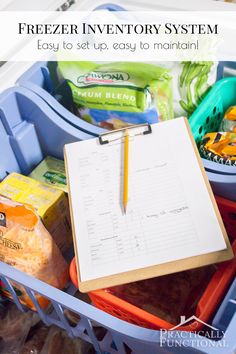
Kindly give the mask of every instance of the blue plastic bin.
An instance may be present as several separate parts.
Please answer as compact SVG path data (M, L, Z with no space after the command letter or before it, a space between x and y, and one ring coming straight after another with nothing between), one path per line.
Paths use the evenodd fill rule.
M229 175L219 174L206 170L208 178L211 184L212 189L215 195L221 196L227 199L231 200L236 201L236 175Z
M209 92L197 108L189 119L189 122L195 139L198 145L205 134L205 133L213 131L218 131L221 122L223 118L224 114L229 107L236 104L236 76L231 78L225 78L217 82ZM202 159L204 164L205 168L215 173L224 174L236 174L236 168L233 166L229 166L213 162L206 159Z
M72 101L71 91L65 80L61 77L57 67L57 62L36 62L33 66L26 71L18 80L17 83L21 86L25 87L29 89L37 94L60 116L67 122L77 128L81 130L90 134L95 135L103 133L105 130L99 127L93 125L83 120L76 116L70 111L71 107Z
M18 308L24 311L12 286L10 280L17 282L24 287L34 303L41 318L48 325L55 324L66 330L70 336L79 337L92 343L97 353L125 354L129 353L140 354L146 353L151 354L160 353L198 353L215 354L222 353L222 345L225 354L229 354L236 350L235 330L236 324L236 312L226 331L224 340L228 344L225 348L222 341L216 342L207 338L199 336L193 338L191 333L186 332L182 333L177 331L173 332L172 346L166 346L165 338L167 334L134 326L111 316L73 297L67 293L54 288L47 284L23 273L8 265L0 262L0 277L11 294ZM4 153L0 155L1 177L3 178L8 172L15 171L27 173L46 155L53 155L62 158L64 144L78 140L91 138L91 135L87 134L65 122L53 109L34 93L26 89L18 87L9 89L0 95L0 132L1 136L0 145ZM35 298L34 293L39 293L51 300L53 310L51 314L45 313L40 307ZM77 326L71 327L64 314L66 308L80 315ZM94 329L95 323L104 328L105 332L103 339L97 339ZM73 293L74 289L69 287L66 292Z
M71 103L71 94L68 87L60 76L57 70L57 64L55 63L37 62L17 80L20 86L24 86L38 95L64 120L73 126L89 134L94 135L101 134L104 130L82 120L69 111ZM222 165L203 159L204 164L206 171L209 171L208 176L215 194L234 200L236 200L236 168ZM58 95L54 95L56 91Z
M7 174L13 171L20 171L25 174L29 174L34 167L42 160L45 155L51 155L63 159L63 149L65 144L76 141L90 138L95 136L86 133L65 122L66 121L57 114L39 97L31 91L21 87L7 89L0 97L0 147L4 154L1 154L0 175L0 179L4 178Z
M227 328L230 322L236 311L236 279L235 279L230 288L216 315L213 320L213 326L218 328L224 332Z
M223 61L225 62L220 62L218 66L217 75L217 79L219 80L224 77L235 77L236 75L236 61Z

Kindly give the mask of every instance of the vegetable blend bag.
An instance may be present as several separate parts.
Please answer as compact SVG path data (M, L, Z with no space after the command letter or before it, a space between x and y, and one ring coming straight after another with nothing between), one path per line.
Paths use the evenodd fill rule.
M72 92L73 101L77 109L78 116L90 123L108 129L118 129L128 125L146 123L155 123L161 120L173 118L171 79L167 69L159 67L155 65L133 62L128 63L124 62L104 63L100 64L91 62L59 62L59 68L64 78L67 80Z

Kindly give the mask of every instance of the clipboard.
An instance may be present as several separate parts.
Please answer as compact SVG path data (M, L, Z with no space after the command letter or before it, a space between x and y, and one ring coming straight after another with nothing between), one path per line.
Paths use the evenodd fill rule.
M151 134L152 132L151 124L147 123L146 124L134 125L119 129L103 133L104 134L99 135L99 137L98 137L100 145L102 145L109 144L110 140L106 139L104 139L104 137L108 137L118 133L120 132L124 132L128 130L130 130L139 129L137 130L143 129L143 131L137 134L132 135L135 136L140 135L144 135ZM121 137L116 140L122 139L122 137Z
M228 260L233 257L233 252L220 214L209 182L195 142L191 133L190 127L186 118L184 118L184 124L186 125L187 131L190 137L192 147L193 147L207 190L225 242L226 246L225 250L216 251L164 263L118 273L85 281L81 279L81 275L79 262L80 258L80 252L78 245L76 234L78 231L75 226L75 220L73 211L72 192L70 184L70 172L68 168L67 153L65 149L65 160L68 182L69 192L70 210L72 218L72 225L74 245L75 250L77 271L79 288L80 292L88 292L99 289L112 287L118 285L137 281L164 275L199 267ZM152 127L148 124L143 124L105 133L98 137L99 145L108 145L111 141L114 142L119 139L114 137L116 133L121 133L125 130L130 129L130 131L134 129L138 129L137 135L148 135L152 134ZM166 123L157 123L161 125ZM139 129L143 129L142 133Z

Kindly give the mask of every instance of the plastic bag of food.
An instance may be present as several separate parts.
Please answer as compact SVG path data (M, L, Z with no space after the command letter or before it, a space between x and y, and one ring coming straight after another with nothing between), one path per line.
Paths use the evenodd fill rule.
M38 315L30 311L26 312L22 312L18 310L15 304L9 302L5 307L4 311L1 311L0 316L0 336L1 340L0 345L0 354L19 354L24 344L26 337L27 337L31 327L38 323L40 319Z
M236 133L236 106L232 106L227 110L221 123L219 131L226 132L232 132ZM235 100L236 102L236 99Z
M232 166L236 166L236 133L228 132L217 132L213 133L209 133L205 135L200 145L199 150L201 156L207 159L218 163Z
M171 79L167 69L160 67L156 65L133 62L98 63L90 62L67 62L59 61L59 68L64 78L67 80L72 92L73 101L77 108L77 115L90 123L109 129L117 129L128 125L146 123L154 123L163 120L173 118L172 100Z
M169 70L169 73L172 77L173 103L174 117L184 116L189 117L194 111L204 98L208 91L216 81L217 76L217 72L218 62L208 62L204 61L200 62L188 61L181 62L160 62L159 65Z
M46 338L47 338L50 327L45 326L42 322L41 322L31 328L24 344L19 354L40 354L45 342Z
M45 342L45 344L41 352L41 354L57 354L61 353L70 354L90 354L94 353L94 349L93 349L92 345L78 338L74 339L70 338L66 332L54 326L53 325L50 329L48 336Z
M190 317L195 313L196 306L209 281L217 268L213 265L204 267L168 275L155 278L114 287L106 290L118 297L160 318L173 324L179 324L180 316L183 315Z
M69 279L68 270L68 266L55 242L32 207L15 202L0 196L0 260L20 270L57 288L61 289L65 286ZM20 301L34 310L34 305L22 286L14 282L12 282ZM36 297L40 305L44 308L48 305L48 300L36 293ZM6 288L1 288L5 295L10 296Z

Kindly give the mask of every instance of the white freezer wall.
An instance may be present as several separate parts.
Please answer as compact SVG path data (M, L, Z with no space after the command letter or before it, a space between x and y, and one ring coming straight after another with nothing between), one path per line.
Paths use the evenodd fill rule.
M0 0L0 10L5 11L53 11L58 9L64 4L68 3L68 4L73 2L77 0L72 1L68 0L16 0Z
M83 11L93 10L97 6L101 5L105 3L113 3L117 5L123 6L129 10L161 10L169 10L167 9L177 10L232 10L235 4L227 3L223 3L222 1L206 0L133 0L116 0L112 1L92 0L0 0L0 10L9 11L53 11L63 7L64 4L64 9L77 10L85 10Z
M220 1L210 0L147 0L110 0L106 1L102 0L77 0L69 9L69 11L73 11L77 10L86 11L92 10L96 7L107 3L121 6L127 10L133 11L144 10L148 11L167 10L189 10L222 11L229 11L236 10L236 4L229 3L225 3Z

